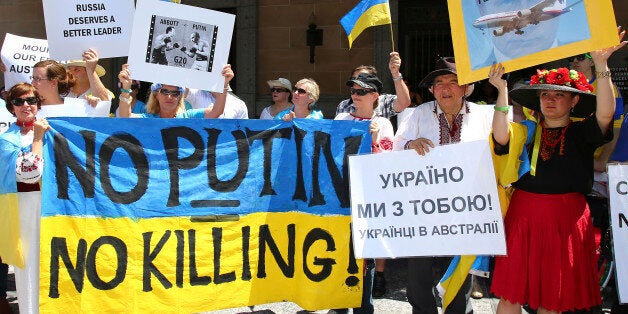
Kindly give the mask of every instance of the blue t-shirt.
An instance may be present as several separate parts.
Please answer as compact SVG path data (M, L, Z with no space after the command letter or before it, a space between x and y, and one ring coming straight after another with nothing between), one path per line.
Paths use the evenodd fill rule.
M197 109L193 109L187 110L181 113L176 115L175 118L204 118L205 116L205 110L204 108L201 108ZM138 115L141 117L144 118L160 118L159 114L155 114L143 113Z
M316 109L311 111L309 115L304 118L308 119L324 119L322 112ZM288 114L289 112L294 110L294 106L291 106L293 107L284 110L276 114L274 117L275 120L282 120L284 115Z

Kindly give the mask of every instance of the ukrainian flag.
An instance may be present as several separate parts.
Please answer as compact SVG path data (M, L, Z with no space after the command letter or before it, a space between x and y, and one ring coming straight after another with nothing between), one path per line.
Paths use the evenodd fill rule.
M532 122L526 120L520 123L510 123L510 154L502 155L492 155L495 174L497 180L498 194L503 217L505 217L510 201L512 191L511 184L518 180L518 178L530 169L526 151L522 148L531 141L534 131ZM437 287L443 301L443 313L459 291L467 276L470 273L482 276L487 276L488 266L488 256L465 255L454 257L447 270L440 281ZM491 148L491 152L494 152L493 141L489 140ZM518 152L523 152L520 156Z
M4 263L13 265L19 267L24 267L24 261L20 236L18 201L17 187L15 171L15 167L18 155L22 148L19 132L11 132L13 128L20 128L14 124L9 130L0 137L0 178L0 256Z
M363 0L354 7L351 11L341 18L340 22L347 34L350 49L351 48L353 41L367 28L372 26L383 25L392 23L388 0Z

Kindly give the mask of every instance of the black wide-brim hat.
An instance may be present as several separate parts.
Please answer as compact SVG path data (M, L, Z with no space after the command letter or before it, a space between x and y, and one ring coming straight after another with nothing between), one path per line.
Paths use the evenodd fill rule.
M457 75L455 61L454 57L442 57L437 60L435 66L435 70L427 74L419 84L420 87L424 87L428 88L433 85L434 80L437 76L449 74L453 74Z
M532 85L524 85L515 88L509 92L509 97L522 106L540 113L540 100L539 91L544 90L564 91L581 96L570 115L573 117L584 118L589 116L596 111L596 95L592 93L583 91L569 86L549 84L534 84Z

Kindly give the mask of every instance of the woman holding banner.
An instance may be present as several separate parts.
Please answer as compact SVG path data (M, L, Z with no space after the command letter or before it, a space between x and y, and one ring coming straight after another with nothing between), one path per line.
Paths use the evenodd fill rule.
M43 171L44 162L42 158L43 142L44 135L50 128L45 119L37 120L36 114L41 105L39 92L29 83L18 83L9 90L6 102L6 108L18 119L6 132L0 135L0 188L0 196L8 202L1 204L4 213L0 225L0 237L4 240L3 249L12 246L10 260L5 251L0 252L7 262L16 265L15 273L20 313L33 313L38 311L39 281L39 217L41 197L39 181ZM9 196L17 193L17 202ZM17 228L19 234L9 233Z
M146 113L140 114L133 114L131 105L132 101L131 90L132 81L128 64L124 64L118 76L119 79L122 84L121 93L119 100L119 117L175 118L217 118L223 113L226 101L229 81L235 76L229 64L223 67L222 74L225 77L223 93L211 92L216 101L213 107L185 110L184 95L184 88L176 86L156 83L151 85L151 92L146 105Z
M501 78L505 69L499 64L490 68L489 81L500 90L493 119L493 136L496 159L512 153L523 161L519 171L519 179L513 182L514 190L505 219L505 228L508 256L497 256L491 291L501 297L496 313L521 313L521 305L527 303L539 313L557 313L579 309L588 309L601 303L598 280L593 227L585 195L590 191L593 178L593 151L612 138L612 122L615 105L610 72L607 63L610 54L627 44L622 42L616 46L591 52L598 78L597 96L592 93L592 88L582 73L564 68L549 70L538 70L527 85L516 88L508 93L506 81ZM509 96L518 103L536 112L538 123L510 124L507 117ZM572 121L569 116L586 118L581 121ZM620 33L621 40L625 32Z

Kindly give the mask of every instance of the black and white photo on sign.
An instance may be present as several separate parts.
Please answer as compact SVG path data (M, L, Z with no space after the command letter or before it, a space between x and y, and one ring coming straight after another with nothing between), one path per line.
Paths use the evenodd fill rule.
M20 82L31 82L32 78L32 73L34 64L40 61L49 59L49 50L47 41L42 39L37 39L19 36L7 33L2 46L1 55L2 61L6 68L4 75L4 79L6 90Z
M224 83L222 72L223 67L228 64L229 55L235 20L235 15L212 10L164 1L154 0L138 0L133 25L130 46L128 53L128 63L133 79L223 93Z
M50 47L50 54L53 59L62 61L76 59L82 59L83 52L91 48L97 51L101 59L127 56L134 12L134 0L97 0L93 1L79 0L42 0L47 37Z
M152 31L149 35L146 54L146 62L150 63L196 70L200 71L211 72L213 65L216 35L219 29L213 25L163 16L153 16L151 24Z

